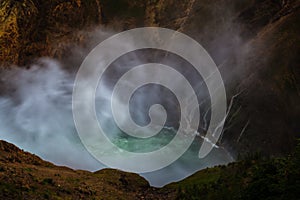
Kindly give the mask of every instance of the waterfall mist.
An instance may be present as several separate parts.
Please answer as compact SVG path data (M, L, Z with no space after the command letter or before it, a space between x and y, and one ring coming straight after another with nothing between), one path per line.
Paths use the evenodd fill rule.
M76 169L95 171L106 167L90 155L81 143L76 131L72 116L72 93L74 78L74 74L62 68L58 62L52 59L42 58L28 69L22 68L16 68L2 73L2 81L7 86L4 93L0 99L0 131L1 139L8 141L27 151L35 154L48 161ZM152 150L160 148L169 142L176 132L179 118L178 103L172 93L165 88L154 85L147 85L141 88L133 95L130 109L133 118L139 125L146 125L149 121L148 110L151 105L158 103L164 105L168 113L168 118L165 129L155 137L145 140L128 137L115 125L111 112L109 98L113 86L115 82L123 72L143 61L141 57L137 63L135 58L139 53L132 53L117 60L107 72L108 78L103 79L104 84L97 90L96 105L98 118L101 123L105 124L105 128L110 133L109 138L117 145L124 149L138 152ZM179 180L200 169L233 161L229 153L223 148L215 149L204 159L199 160L198 153L202 140L199 136L190 149L177 161L164 169L154 172L142 174L153 186L162 186L173 181ZM205 87L198 79L192 77L193 87ZM178 68L182 67L184 61L175 59L173 65ZM205 90L199 90L199 100L204 99ZM194 74L192 72L182 71L186 76ZM144 55L148 52L141 52L140 55ZM202 114L207 116L207 111ZM145 77L148 74L140 74ZM202 124L207 122L202 120Z
M2 72L1 79L5 86L0 99L0 139L8 141L55 164L67 166L76 169L95 171L106 167L90 155L81 142L76 131L72 115L72 93L75 74L72 64L77 63L88 51L76 48L74 55L68 58L68 64L63 67L58 61L47 58L40 59L28 69L22 68L15 68ZM151 105L158 104L163 105L168 114L165 128L156 136L144 141L127 136L115 124L112 116L110 98L113 88L117 81L125 72L138 65L151 62L161 63L173 67L188 79L197 95L200 107L201 119L196 139L187 152L177 161L165 168L154 172L142 174L152 185L159 187L171 182L180 180L201 169L234 161L230 153L224 147L216 145L209 155L203 159L198 159L198 153L207 129L210 117L210 101L208 91L202 78L187 61L176 55L159 50L148 49L126 54L115 61L105 73L104 79L100 81L95 100L98 120L102 123L109 133L108 137L118 146L130 151L140 152L157 149L168 143L173 137L179 125L180 111L177 99L168 89L157 85L146 85L140 88L133 94L130 105L131 116L136 123L142 126L148 124L150 119L148 113ZM110 36L112 32L96 31L93 35L92 45ZM131 43L119 45L124 48ZM112 54L114 49L108 49ZM141 73L141 77L148 75Z

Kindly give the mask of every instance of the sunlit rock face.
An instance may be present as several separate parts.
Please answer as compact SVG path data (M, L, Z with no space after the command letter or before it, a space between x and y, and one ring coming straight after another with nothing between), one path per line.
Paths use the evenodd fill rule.
M19 65L28 64L32 59L41 57L42 56L54 56L61 57L66 50L64 44L74 42L80 40L80 36L75 34L78 30L101 23L101 9L99 0L88 0L90 1L78 0L63 1L57 0L46 1L32 0L24 0L20 1L14 0L3 0L0 4L0 49L1 47L0 61L2 65L7 64L15 64Z

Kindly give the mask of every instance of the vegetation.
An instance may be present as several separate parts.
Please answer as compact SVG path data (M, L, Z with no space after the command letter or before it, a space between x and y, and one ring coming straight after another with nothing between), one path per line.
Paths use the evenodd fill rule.
M245 200L276 199L280 200L285 199L292 200L300 198L300 140L293 154L289 156L280 158L267 158L257 154L249 155L236 163L232 163L227 166L219 166L202 170L180 182L168 185L160 189L151 187L145 180L137 175L114 170L102 170L94 173L83 171L76 171L63 167L58 167L42 160L35 156L18 149L14 146L5 142L0 142L0 199L77 199L81 198L90 199L172 199L184 200L211 199Z
M167 187L173 187L177 188L177 199L226 199L230 200L234 199L249 200L253 199L257 200L261 199L264 200L268 199L272 200L277 199L300 199L300 140L295 151L292 155L284 158L270 158L258 157L255 153L253 157L249 156L244 160L224 166L200 171L191 177L179 183L173 184Z

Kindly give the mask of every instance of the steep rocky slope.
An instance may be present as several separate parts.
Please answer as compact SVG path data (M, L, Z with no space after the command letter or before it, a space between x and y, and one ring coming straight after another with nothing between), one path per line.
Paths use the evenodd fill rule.
M59 167L44 161L36 156L21 150L13 145L3 141L0 141L0 198L3 199L117 199L142 199L145 192L149 190L149 195L153 194L156 197L152 199L160 199L161 194L156 194L155 193L155 189L150 187L146 180L137 175L114 170L104 170L93 173L85 171L75 171L65 167ZM166 193L161 195L165 196L169 195Z

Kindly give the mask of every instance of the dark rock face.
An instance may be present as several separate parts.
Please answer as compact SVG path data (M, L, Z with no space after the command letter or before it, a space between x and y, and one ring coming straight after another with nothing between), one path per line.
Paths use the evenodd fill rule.
M300 30L299 23L299 1L292 0L234 1L221 0L209 1L203 0L199 1L185 0L180 2L171 0L158 0L145 2L145 11L144 25L165 27L178 30L188 34L202 44L212 56L217 64L225 81L229 99L235 94L242 92L235 100L231 115L226 125L228 127L221 142L236 152L241 153L259 151L269 155L287 154L295 144L295 138L299 137L299 125L300 111L299 104L300 100L299 59ZM108 24L114 24L119 15L115 14L112 18L107 19ZM124 29L128 28L122 20L119 26ZM140 24L133 21L131 26L140 26ZM103 10L105 16L106 5ZM127 14L128 19L132 16Z
M49 1L27 0L20 1L6 0L1 2L0 46L1 50L0 59L1 63L22 65L28 63L33 59L43 56L55 57L61 59L70 51L68 43L83 44L86 36L78 34L79 30L101 24L119 30L143 26L157 26L175 29L186 33L201 43L208 51L219 66L227 88L229 100L234 94L242 92L235 101L230 118L226 125L228 128L225 132L221 143L231 148L236 152L261 151L267 154L281 154L289 152L295 144L295 138L299 136L300 103L299 56L300 33L299 20L299 0L265 0L261 1L249 0L244 1L212 0L184 0L180 1L170 0L155 0L151 1L133 0L91 0L87 1L73 0L66 1L54 0Z
M299 131L300 129L298 121L300 114L299 99L300 101L299 58L296 52L300 52L299 46L300 42L299 34L300 26L296 24L299 20L300 14L298 9L298 11L282 17L268 24L258 32L256 37L248 43L253 47L247 54L244 66L248 70L248 74L243 76L238 84L240 88L245 88L248 92L240 97L240 106L242 106L241 116L247 116L250 121L250 125L246 134L238 146L242 149L258 150L272 154L288 153L294 145L295 138L299 137ZM241 123L241 119L239 119L237 123ZM236 132L233 128L232 133Z

